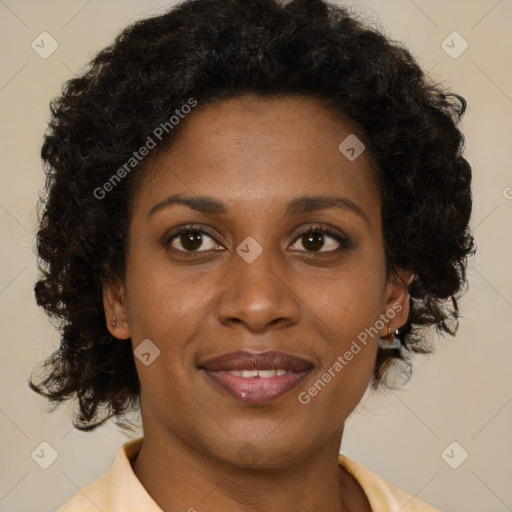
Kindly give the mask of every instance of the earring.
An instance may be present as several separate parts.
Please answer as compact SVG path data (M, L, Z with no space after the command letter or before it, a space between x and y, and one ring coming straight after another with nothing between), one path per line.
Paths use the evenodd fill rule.
M391 328L388 327L388 334L387 334L379 339L379 347L384 350L395 349L400 349L402 346L400 339L398 337L398 329L395 329L394 333L392 333Z
M113 317L112 326L114 326L115 327L117 323L115 313Z

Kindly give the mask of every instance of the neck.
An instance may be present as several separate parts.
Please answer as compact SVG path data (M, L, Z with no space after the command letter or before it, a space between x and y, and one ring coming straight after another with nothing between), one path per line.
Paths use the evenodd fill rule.
M209 512L224 510L236 512L245 512L257 510L263 512L294 512L299 509L317 512L328 510L339 512L365 511L370 509L363 492L353 477L338 464L338 454L342 433L342 429L322 446L315 447L287 467L272 468L264 467L242 468L225 463L189 445L177 438L159 438L155 436L145 436L140 452L132 464L134 472L153 499L164 512L178 510Z

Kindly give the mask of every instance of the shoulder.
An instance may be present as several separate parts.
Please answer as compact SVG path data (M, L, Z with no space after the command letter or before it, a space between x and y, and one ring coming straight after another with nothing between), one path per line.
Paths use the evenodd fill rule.
M143 438L139 437L124 444L119 450L113 465L110 470L94 482L83 488L70 500L61 507L57 512L103 512L138 512L142 510L149 512L161 512L161 510L152 499L135 475L131 466L131 462L138 454Z
M367 468L344 455L340 454L338 455L339 464L347 470L357 481L363 490L367 497L373 510L380 512L440 512L422 501L412 496L403 490L393 486Z
M112 468L97 480L82 489L72 498L61 507L57 512L96 512L100 510L104 512L108 512L111 508L109 494L112 472Z

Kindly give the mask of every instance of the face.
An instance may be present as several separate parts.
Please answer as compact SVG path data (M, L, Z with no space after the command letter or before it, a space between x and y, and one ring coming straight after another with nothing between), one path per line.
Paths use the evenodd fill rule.
M141 386L143 431L166 438L175 436L215 458L234 465L255 464L272 468L287 464L315 450L342 432L344 421L354 409L368 385L375 361L379 336L406 323L409 295L399 280L386 275L378 188L366 153L351 161L337 147L356 129L311 98L265 99L249 96L215 103L189 114L179 138L151 164L135 195L129 233L129 252L125 282L104 287L104 304L109 320L115 312L118 324L108 327L116 338L131 340L134 350L145 340L143 359L135 358ZM285 375L263 373L247 378L229 370L254 370L250 360L235 358L214 367L207 362L218 356L239 351L260 352L277 351L297 358L259 361L260 370L287 368ZM209 201L190 203L168 200L208 197ZM307 202L304 196L331 199Z

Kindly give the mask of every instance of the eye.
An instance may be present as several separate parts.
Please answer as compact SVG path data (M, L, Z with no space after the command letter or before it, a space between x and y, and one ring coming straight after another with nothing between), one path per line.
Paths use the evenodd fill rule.
M296 241L292 246L293 249L298 249L299 252L323 252L334 253L339 252L349 246L348 240L345 236L330 229L320 226L311 226L299 233L298 244Z
M336 253L350 246L348 238L342 234L331 229L320 226L309 226L300 232L296 242L291 246L292 250L297 250L298 252L317 253ZM163 245L166 248L170 246L174 251L185 253L198 253L218 250L219 245L210 233L193 225L186 225L173 232L164 240Z
M206 252L216 249L217 243L209 233L202 229L195 228L194 226L184 226L175 232L165 240L164 245L165 247L170 246L177 251L182 252Z

